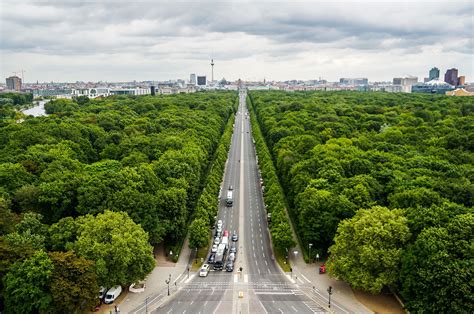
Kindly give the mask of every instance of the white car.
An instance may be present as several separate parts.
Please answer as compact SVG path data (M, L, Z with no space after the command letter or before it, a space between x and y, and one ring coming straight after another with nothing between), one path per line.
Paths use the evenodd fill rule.
M219 233L222 233L222 226L219 226L219 224L216 231Z
M206 277L208 275L210 267L208 264L203 264L199 272L199 276L202 277Z
M214 240L214 245L218 245L220 242L219 236L218 238L217 236Z
M236 255L235 257L235 252L234 254L233 252L229 254L228 260L233 261L231 262L235 261Z
M218 246L215 244L212 246L211 252L214 253L218 252L217 251Z
M217 225L218 229L220 226L221 228L223 223L222 220L218 220Z

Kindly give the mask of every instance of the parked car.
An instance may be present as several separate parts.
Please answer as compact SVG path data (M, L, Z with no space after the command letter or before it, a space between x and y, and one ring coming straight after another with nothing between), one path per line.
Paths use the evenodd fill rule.
M223 237L228 237L229 235L229 231L227 230L226 229L223 233Z
M101 302L103 300L107 291L107 289L105 287L101 286L99 290L99 296L98 296Z
M203 264L200 270L199 275L201 277L207 277L210 269L210 266L207 264Z
M235 244L231 246L230 249L230 253L236 253L237 251L237 246L236 248Z
M120 295L122 291L122 287L120 286L116 286L111 288L107 291L104 301L104 303L109 304L113 303Z
M234 233L233 233L231 238L233 242L239 241L238 240L238 236L236 232L234 230Z
M221 233L222 231L222 226L220 226L218 225L217 229L216 229L218 233Z
M217 225L218 229L220 226L221 228L223 223L222 220L218 220Z
M217 245L220 243L220 238L216 237L214 240L214 244Z
M215 255L216 255L215 253L211 253L208 259L208 264L213 264L215 260Z
M233 186L231 184L229 187L229 190L233 190Z
M212 253L216 253L217 251L217 247L218 247L215 243L212 247L211 251Z

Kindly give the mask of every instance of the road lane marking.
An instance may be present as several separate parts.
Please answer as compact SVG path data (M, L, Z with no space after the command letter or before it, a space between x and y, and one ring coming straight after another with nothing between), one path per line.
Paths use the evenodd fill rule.
M248 283L248 274L245 274L244 277L244 282L247 283Z
M186 279L185 283L187 283L192 280L195 276L195 274L193 274L187 279Z
M206 306L208 302L209 301L205 301L204 306Z
M281 313L285 313L280 309L282 308L278 308L278 309Z
M297 312L298 312L297 309L293 306L291 306L294 311Z
M300 274L307 282L311 283L311 282L307 277L302 274Z
M300 280L302 279L297 277L297 280L301 282L301 284L304 284L304 281L302 280Z
M234 283L237 283L238 281L238 276L240 275L235 274L234 277Z
M268 266L268 264L266 260L265 261L266 266Z
M262 302L261 301L260 299L259 301L262 308L265 312L265 314L268 314L268 312L265 308Z

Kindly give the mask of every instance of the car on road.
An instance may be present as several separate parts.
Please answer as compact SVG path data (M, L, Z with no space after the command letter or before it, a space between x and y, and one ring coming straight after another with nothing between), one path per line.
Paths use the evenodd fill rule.
M218 245L220 242L220 238L217 237L215 238L213 243L215 244L213 245Z
M238 240L238 236L236 232L234 230L234 233L233 233L231 238L233 242L239 241Z
M237 251L237 246L236 248L235 244L231 246L230 249L230 253L236 253Z
M233 261L227 261L225 268L227 272L233 272L234 268L234 264Z
M230 253L228 257L228 260L234 262L236 257L236 253Z
M218 229L220 226L221 228L223 223L222 220L218 220L217 225Z
M122 292L122 288L120 285L111 288L108 290L104 300L104 303L109 304L113 303L120 295Z
M208 264L213 264L215 260L215 253L211 253L208 259Z
M218 252L217 251L218 246L215 244L212 246L211 252L214 253Z
M229 231L227 230L225 230L223 234L223 237L228 237L229 235Z
M222 231L222 226L219 226L218 224L217 231L219 233L223 232Z
M221 235L221 232L217 232L216 230L215 237L219 237L220 239Z
M325 274L326 272L326 266L324 262L319 268L319 274Z
M229 190L233 190L233 186L231 184L229 187Z
M207 277L210 269L210 266L207 264L203 264L199 272L199 276L202 277Z

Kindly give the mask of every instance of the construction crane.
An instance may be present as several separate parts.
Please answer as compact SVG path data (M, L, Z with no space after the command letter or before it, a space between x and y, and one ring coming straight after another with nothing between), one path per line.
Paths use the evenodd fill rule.
M15 71L11 72L16 76L17 76L17 73L21 73L22 83L24 83L24 74L26 71L22 69L23 70Z

